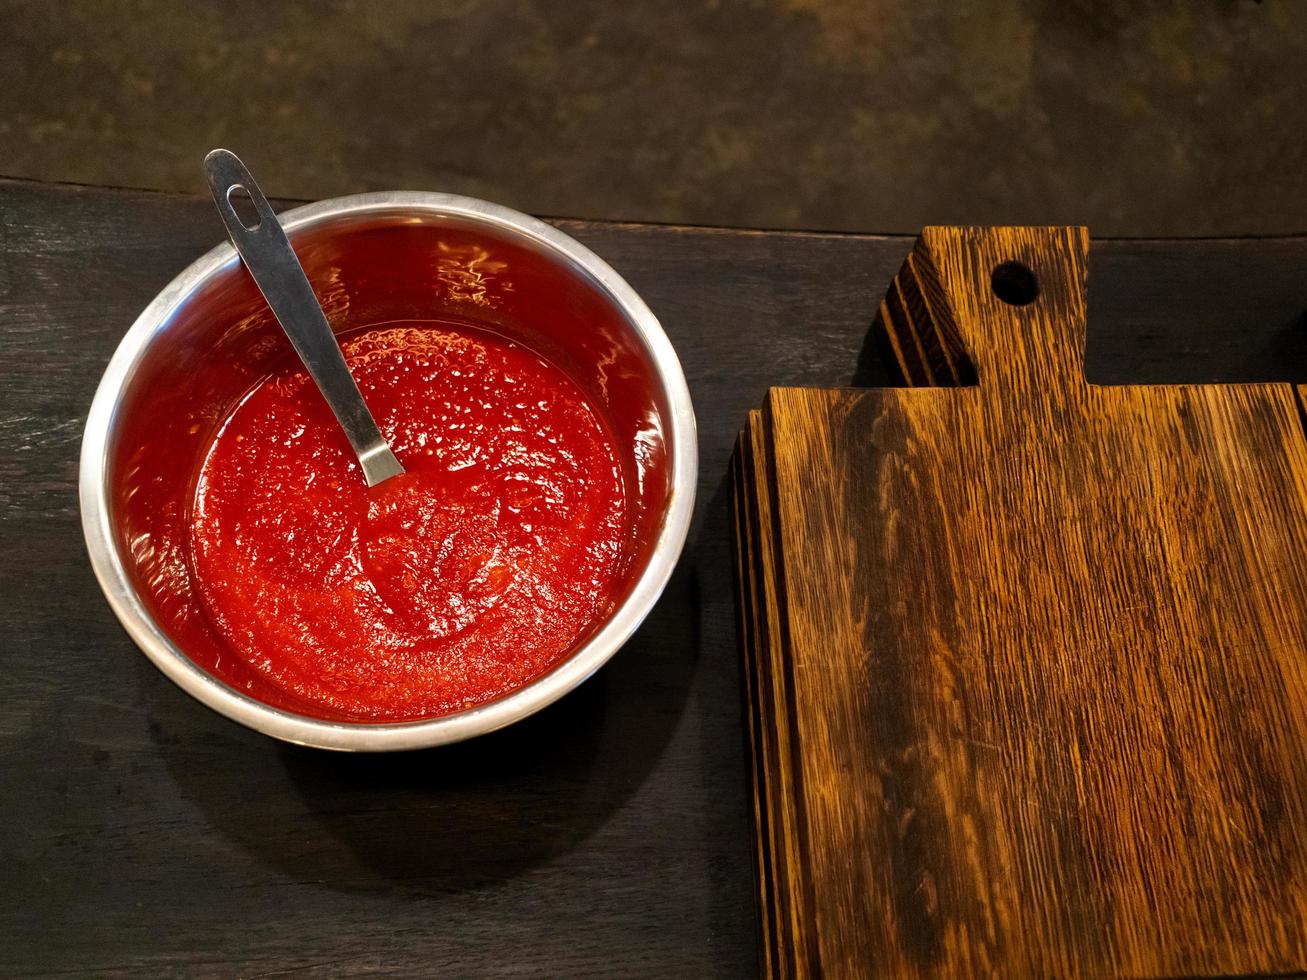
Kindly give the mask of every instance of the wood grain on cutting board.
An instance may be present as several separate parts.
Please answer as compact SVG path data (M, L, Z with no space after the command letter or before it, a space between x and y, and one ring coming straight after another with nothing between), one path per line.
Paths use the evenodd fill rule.
M800 842L806 856L796 894L810 894L811 966L833 974L1190 975L1302 969L1307 963L1307 452L1299 396L1290 385L1097 387L1083 373L1086 235L1079 229L930 229L891 289L881 320L908 383L955 386L868 390L772 389L765 407L779 561L767 576L783 585L780 640L791 671ZM1013 260L1033 270L1040 294L1026 306L1005 304L991 288L991 270Z

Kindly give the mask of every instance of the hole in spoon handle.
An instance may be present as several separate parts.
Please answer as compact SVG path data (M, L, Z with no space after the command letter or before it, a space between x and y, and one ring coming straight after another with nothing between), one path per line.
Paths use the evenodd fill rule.
M248 189L243 184L236 184L229 189L226 195L229 206L246 231L253 232L258 230L262 222Z
M255 234L271 219L275 219L275 214L249 170L233 152L219 148L206 155L203 166L205 176L218 209L231 235L240 239Z

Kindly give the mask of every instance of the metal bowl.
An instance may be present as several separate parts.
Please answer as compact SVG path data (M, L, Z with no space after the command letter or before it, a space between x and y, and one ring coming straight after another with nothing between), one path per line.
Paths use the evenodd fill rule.
M338 750L404 750L450 743L495 730L531 714L576 687L615 654L653 607L670 576L687 536L698 472L693 406L677 356L654 315L631 287L594 253L548 224L503 207L457 195L386 191L328 200L290 210L281 218L333 325L342 328L389 320L454 316L476 320L525 343L567 370L609 413L621 439L632 447L632 550L627 578L611 612L566 660L527 685L492 702L431 719L386 723L326 719L277 695L264 680L235 674L201 611L188 601L190 564L182 544L197 455L232 404L284 346L270 314L230 244L219 245L185 270L150 303L122 340L99 385L86 423L80 465L80 509L93 571L116 615L145 654L180 687L216 711L255 730L290 742Z

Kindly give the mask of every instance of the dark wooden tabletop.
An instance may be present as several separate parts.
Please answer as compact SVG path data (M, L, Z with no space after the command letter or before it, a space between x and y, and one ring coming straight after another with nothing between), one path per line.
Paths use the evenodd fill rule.
M102 369L133 318L168 280L222 236L210 203L189 197L9 182L0 189L0 974L374 975L749 975L756 970L752 877L724 475L736 429L770 384L831 386L884 383L887 372L863 337L880 296L910 245L909 239L558 222L612 263L652 305L682 357L700 421L701 472L696 520L683 559L662 601L637 635L601 673L556 705L511 729L458 746L403 755L351 757L286 746L238 727L178 691L134 648L102 599L83 551L75 491L81 426ZM1088 374L1093 383L1307 380L1307 239L1098 242L1090 256Z

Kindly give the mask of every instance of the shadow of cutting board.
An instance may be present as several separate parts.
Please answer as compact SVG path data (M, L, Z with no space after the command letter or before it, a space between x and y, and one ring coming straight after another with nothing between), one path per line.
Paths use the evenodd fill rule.
M734 469L746 695L755 779L764 969L772 975L1059 976L1179 976L1291 971L1307 968L1307 446L1301 394L1289 385L1094 387L1083 375L1087 237L1082 229L934 229L926 230L891 288L878 322L909 388L872 390L773 389L741 438Z

